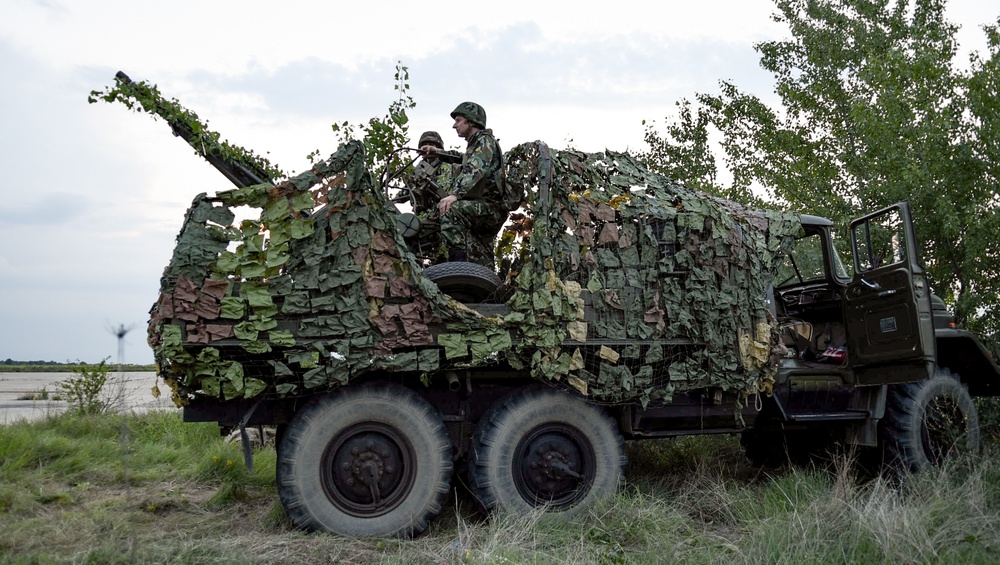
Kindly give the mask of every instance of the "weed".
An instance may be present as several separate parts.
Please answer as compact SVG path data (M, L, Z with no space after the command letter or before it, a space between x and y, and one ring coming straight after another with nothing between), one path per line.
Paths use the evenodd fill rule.
M18 396L16 400L27 401L57 401L62 400L62 396L57 393L51 393L44 387L38 391L25 393Z
M81 414L98 414L105 413L109 407L109 403L102 398L102 393L108 381L108 375L107 358L96 365L83 365L73 370L75 375L57 383L65 396L66 400L70 405L71 409Z

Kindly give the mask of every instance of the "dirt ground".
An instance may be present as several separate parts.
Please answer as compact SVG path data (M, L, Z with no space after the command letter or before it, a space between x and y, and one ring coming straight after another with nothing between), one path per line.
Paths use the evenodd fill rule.
M32 420L66 410L68 404L62 400L57 400L60 390L57 383L66 379L73 377L75 373L0 373L0 425L26 419ZM154 398L151 391L157 380L154 372L111 372L104 391L108 397L120 404L123 409L142 411L153 409L175 409L169 397L169 390L158 399Z

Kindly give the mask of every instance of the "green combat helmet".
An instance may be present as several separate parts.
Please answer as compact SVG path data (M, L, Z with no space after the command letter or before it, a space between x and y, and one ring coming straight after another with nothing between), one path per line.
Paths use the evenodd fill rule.
M474 124L481 128L486 128L486 113L482 106L476 103L467 101L460 104L455 109L450 115L453 119L461 115Z
M433 145L440 149L444 148L442 137L435 131L427 131L422 133L418 142L417 147L422 147L426 145Z

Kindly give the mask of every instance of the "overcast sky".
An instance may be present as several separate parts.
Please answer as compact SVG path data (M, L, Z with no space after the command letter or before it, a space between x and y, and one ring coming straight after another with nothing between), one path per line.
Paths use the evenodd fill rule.
M186 209L197 193L229 189L228 182L158 121L116 105L87 103L88 92L111 84L116 70L156 84L166 96L179 99L230 141L267 155L288 172L308 167L307 154L316 149L326 156L337 148L330 124L384 115L393 98L393 68L399 59L410 69L411 94L418 105L411 113L411 135L437 128L449 145L460 146L448 115L458 102L474 99L487 109L488 121L504 148L539 138L557 148L571 145L584 150L642 150L643 119L661 121L673 112L676 100L715 90L721 78L765 98L773 97L770 77L758 68L753 43L787 36L787 30L772 21L773 3L768 0L565 2L341 2L173 0L167 3L106 0L0 0L0 163L5 177L0 196L0 360L115 360L117 345L109 326L136 326L126 339L126 362L153 362L145 337L147 318ZM966 50L983 47L981 24L995 22L1000 10L984 0L950 0L949 19L964 26L958 38Z

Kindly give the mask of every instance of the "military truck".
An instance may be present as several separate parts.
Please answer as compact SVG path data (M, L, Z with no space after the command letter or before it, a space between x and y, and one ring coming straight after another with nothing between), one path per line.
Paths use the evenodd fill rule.
M428 264L411 253L402 234L410 223L365 165L363 144L349 141L325 161L283 181L246 175L210 144L191 143L237 185L237 189L197 195L187 213L150 318L149 337L159 372L189 422L217 422L224 430L276 426L278 496L298 527L353 536L413 536L427 530L453 485L461 485L484 511L521 512L540 507L568 515L584 511L619 487L626 463L624 441L696 434L740 433L750 459L764 464L807 452L823 440L878 450L890 466L903 472L920 470L954 453L979 447L978 419L972 396L997 395L999 367L975 335L957 328L940 301L934 299L920 263L908 203L898 203L852 222L848 246L835 241L833 222L813 216L758 210L706 195L651 172L627 153L556 151L541 142L521 144L505 154L506 177L527 194L519 236L502 279L486 267L469 263ZM175 133L191 141L191 128L170 121L179 115L128 90L137 86L119 77L118 91L148 102L144 108L167 119ZM234 224L234 207L258 208L261 217Z

